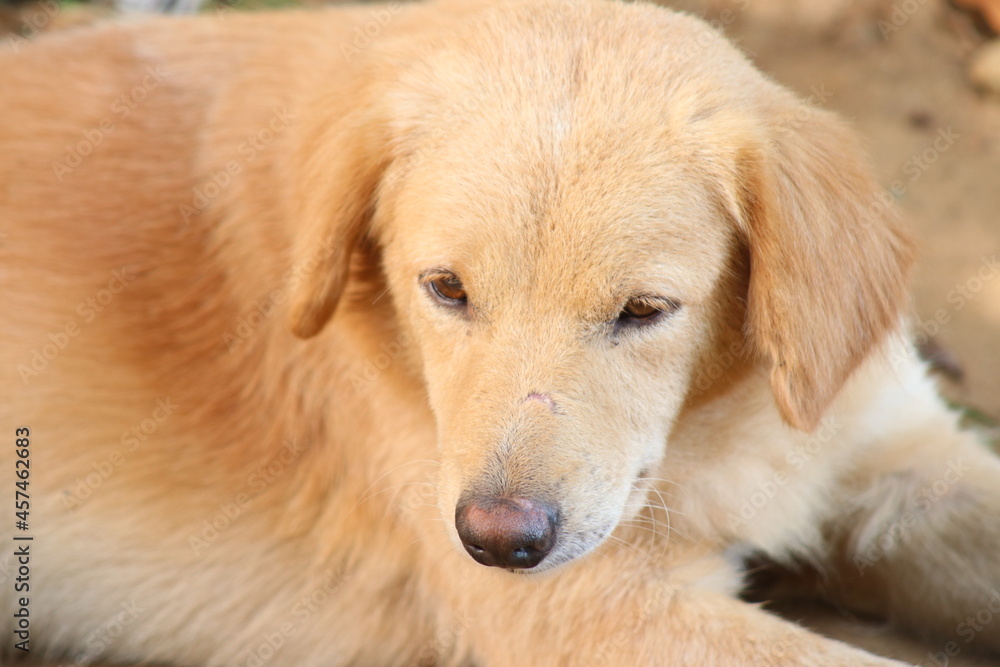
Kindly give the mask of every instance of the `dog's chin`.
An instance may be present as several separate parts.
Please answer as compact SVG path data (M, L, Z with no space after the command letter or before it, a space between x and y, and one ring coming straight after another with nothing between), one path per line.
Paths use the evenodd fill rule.
M579 561L598 548L613 532L618 522L612 520L604 526L584 532L566 536L558 541L555 548L541 563L530 569L507 570L515 574L526 575L540 574L553 571Z

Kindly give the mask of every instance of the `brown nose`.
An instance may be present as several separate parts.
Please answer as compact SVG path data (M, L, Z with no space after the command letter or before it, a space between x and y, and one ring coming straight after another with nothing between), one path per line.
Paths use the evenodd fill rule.
M552 507L539 501L519 497L505 498L491 498L475 497L461 500L456 509L455 519L457 531L468 553L480 564L511 569L525 569L534 567L542 561L554 546L559 515Z

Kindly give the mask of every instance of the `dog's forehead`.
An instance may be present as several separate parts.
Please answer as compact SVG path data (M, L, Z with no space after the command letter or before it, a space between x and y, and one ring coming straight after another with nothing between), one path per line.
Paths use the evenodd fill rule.
M471 281L507 286L539 284L552 287L587 284L596 291L609 292L619 289L665 293L694 300L709 292L736 232L710 188L698 176L664 162L632 159L631 155L579 164L567 152L528 157L513 152L503 157L466 148L468 158L461 167L442 159L443 167L427 165L407 191L409 195L396 214L406 221L410 233L405 235L408 256L424 268L434 265L452 268Z
M463 131L478 136L498 131L512 140L537 140L533 132L524 137L519 131L533 120L552 120L556 139L569 121L591 125L592 134L619 128L633 134L636 141L647 140L657 128L682 129L686 121L704 119L723 109L735 110L749 104L767 88L766 80L737 49L703 21L659 7L600 2L543 1L502 7L443 30L442 42L396 58L411 60L400 72L398 83L386 91L392 120L400 136L416 136L432 142Z
M393 97L402 176L401 211L415 230L413 252L422 257L439 256L443 264L465 261L481 265L542 266L543 254L559 259L551 264L606 272L609 265L702 266L733 237L721 196L721 181L733 170L741 124L749 123L753 85L758 77L739 55L701 21L653 8L594 5L582 13L566 12L564 2L536 10L552 19L521 21L500 15L473 29L463 47L447 49L414 66L402 92ZM720 74L720 63L735 64L735 74Z
M533 116L490 120L459 129L421 154L420 163L409 171L397 202L395 217L406 219L411 255L443 266L474 267L477 271L512 272L539 280L573 277L585 279L588 272L598 276L628 273L666 279L712 267L736 234L720 193L717 173L704 165L719 161L711 146L692 139L692 134L626 117L619 122L594 121L590 114L552 106Z

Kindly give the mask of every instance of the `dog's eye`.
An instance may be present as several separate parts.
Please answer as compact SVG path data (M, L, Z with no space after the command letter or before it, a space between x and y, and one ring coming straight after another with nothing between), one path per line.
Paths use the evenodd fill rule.
M625 304L616 321L616 329L628 326L641 326L657 320L676 311L681 305L675 301L670 299L657 297L639 297L631 299Z
M622 315L635 319L647 319L663 312L649 302L643 301L636 301L634 300L627 303L622 312Z
M463 284L459 278L453 274L449 273L442 273L427 278L425 284L427 288L433 296L446 305L463 306L467 304L467 295Z

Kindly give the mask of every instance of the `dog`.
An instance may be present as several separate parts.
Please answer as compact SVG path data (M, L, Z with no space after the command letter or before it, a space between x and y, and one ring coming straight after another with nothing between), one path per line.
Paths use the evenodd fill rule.
M0 216L5 234L0 249L3 466L20 514L5 523L4 655L176 665L886 665L899 663L820 636L740 599L749 558L817 570L829 598L940 642L944 650L1000 651L1000 623L991 620L1000 585L1000 463L982 442L960 430L907 338L907 281L915 247L898 213L883 201L854 135L828 112L810 107L760 73L721 35L696 18L650 5L583 0L370 6L112 23L9 44L0 58Z

